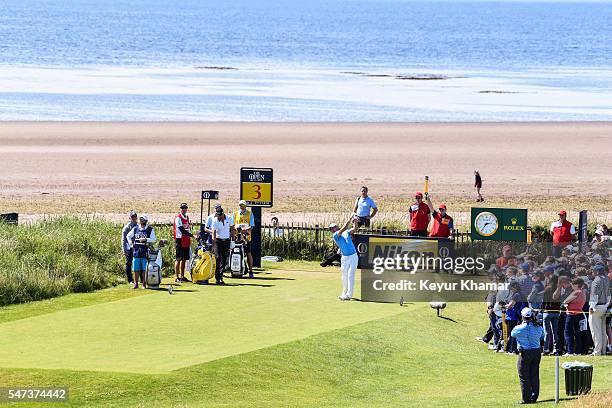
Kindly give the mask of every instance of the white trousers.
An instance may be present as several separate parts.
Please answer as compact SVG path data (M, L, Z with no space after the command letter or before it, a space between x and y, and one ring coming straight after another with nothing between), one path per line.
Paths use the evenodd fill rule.
M355 273L357 268L358 262L358 256L355 252L355 254L348 256L341 256L341 266L342 280L343 290L342 295L347 297L352 298L353 294L353 290L355 281Z
M607 340L606 323L606 318L605 313L607 309L607 305L596 305L593 314L589 314L589 324L594 346L593 354L598 355L606 355Z

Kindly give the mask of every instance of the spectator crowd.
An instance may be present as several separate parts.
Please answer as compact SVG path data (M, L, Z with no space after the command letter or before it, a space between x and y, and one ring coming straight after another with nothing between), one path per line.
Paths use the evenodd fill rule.
M542 344L543 354L570 356L584 354L601 355L612 354L611 289L612 273L611 240L606 226L598 226L593 241L580 251L579 246L565 245L561 250L560 257L547 256L539 261L536 256L527 253L513 254L513 248L509 245L503 246L503 253L489 269L490 278L499 283L507 283L507 290L489 291L486 301L489 325L485 335L476 339L488 344L490 350L514 354L518 353L515 339L508 335L521 319L521 309L531 307L537 314L537 320L544 329L544 338Z

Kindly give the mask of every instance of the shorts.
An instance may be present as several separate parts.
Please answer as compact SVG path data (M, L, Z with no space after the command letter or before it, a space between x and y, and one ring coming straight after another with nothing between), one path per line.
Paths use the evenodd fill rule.
M365 217L357 216L357 226L360 227L370 227L370 219L369 217Z
M176 260L189 260L190 256L190 247L184 247L181 245L181 241L180 239L176 239L175 244Z
M147 267L147 258L133 258L132 265L132 271L135 272L142 272L146 271Z

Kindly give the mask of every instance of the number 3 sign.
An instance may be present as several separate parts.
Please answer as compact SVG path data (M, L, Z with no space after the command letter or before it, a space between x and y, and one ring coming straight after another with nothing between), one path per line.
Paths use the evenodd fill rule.
M246 201L248 206L257 207L272 207L273 203L273 170L270 168L241 168L241 176L240 199Z

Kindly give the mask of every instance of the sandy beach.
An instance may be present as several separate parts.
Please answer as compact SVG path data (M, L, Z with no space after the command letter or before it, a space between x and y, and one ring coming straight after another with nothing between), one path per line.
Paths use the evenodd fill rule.
M484 194L492 204L513 202L544 210L556 205L583 206L594 210L607 211L612 194L612 123L376 124L230 123L10 122L1 122L0 127L0 212L15 211L27 214L56 213L122 213L130 208L139 206L156 213L173 212L175 203L186 201L196 204L201 189L219 189L222 203L234 202L238 196L240 166L273 167L275 172L275 211L291 213L306 211L317 214L333 211L353 199L362 183L368 185L374 197L400 203L422 188L424 175L430 176L432 197L443 199L464 211L473 200L473 169L479 168L484 180Z

